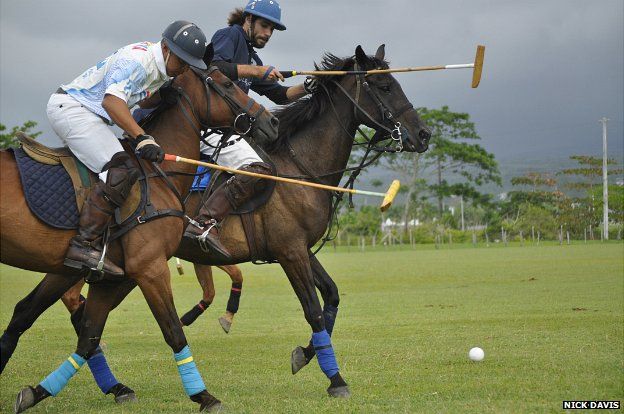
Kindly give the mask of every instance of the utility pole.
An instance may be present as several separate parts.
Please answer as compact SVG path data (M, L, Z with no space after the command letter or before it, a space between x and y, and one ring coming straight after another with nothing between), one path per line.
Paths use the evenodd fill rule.
M603 178L603 234L604 240L608 240L608 175L607 166L608 162L607 149L607 121L610 120L604 117L600 119L603 127L603 164L602 168Z
M464 231L465 231L464 218L464 210L463 195L460 195L461 216L461 230Z

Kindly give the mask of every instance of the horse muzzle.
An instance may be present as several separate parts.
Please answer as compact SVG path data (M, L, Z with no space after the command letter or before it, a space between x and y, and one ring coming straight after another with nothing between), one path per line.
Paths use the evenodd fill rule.
M276 141L278 137L279 122L278 118L272 115L268 115L270 116L260 118L255 121L251 129L251 135L255 141L258 145L263 146L270 144Z

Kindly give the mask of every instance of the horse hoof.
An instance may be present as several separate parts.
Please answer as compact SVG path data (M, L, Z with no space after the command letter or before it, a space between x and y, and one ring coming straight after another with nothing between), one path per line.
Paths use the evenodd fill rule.
M348 386L340 386L338 387L329 387L327 390L328 394L332 397L337 398L349 398L351 394Z
M14 411L16 414L22 412L35 405L35 398L34 389L31 387L26 387L21 390L17 395L16 400L14 406Z
M131 393L116 396L115 398L115 402L119 404L120 404L139 401L135 393L133 392L129 392Z
M216 401L211 404L204 406L200 407L200 412L220 413L224 413L225 409L223 405L222 405L220 401Z
M221 316L219 319L219 322L222 328L225 332L225 333L229 333L232 323L227 319L225 317Z
M126 386L121 383L118 383L109 390L108 394L113 394L115 398L115 402L119 404L138 401L138 399L134 391L130 388Z
M291 364L292 374L295 374L310 362L306 359L303 348L301 346L297 346L291 353Z

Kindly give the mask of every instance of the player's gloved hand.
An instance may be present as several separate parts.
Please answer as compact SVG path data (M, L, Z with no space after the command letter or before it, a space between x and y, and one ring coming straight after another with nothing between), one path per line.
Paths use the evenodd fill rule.
M136 137L137 147L136 145L135 153L138 157L152 162L156 162L161 163L164 159L164 151L156 142L152 136L143 134Z
M316 77L307 76L303 84L303 87L306 93L311 94L315 93L318 88L318 81Z

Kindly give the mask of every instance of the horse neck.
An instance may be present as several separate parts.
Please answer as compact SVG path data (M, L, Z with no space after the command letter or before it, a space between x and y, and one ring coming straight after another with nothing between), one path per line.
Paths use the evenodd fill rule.
M357 127L352 104L342 94L334 93L332 97L336 111L332 109L330 103L322 114L295 133L290 141L291 146L305 167L312 173L316 175L322 175L332 171L344 169L347 165L352 148L355 134ZM337 186L343 174L337 174L326 178L322 181ZM282 156L290 158L287 150Z
M193 121L193 125L187 119L178 105L169 109L164 112L154 121L154 125L146 132L153 135L166 154L170 154L192 159L199 159L199 138L196 131L200 129L199 122L190 115L190 117ZM191 165L180 163L164 163L162 169L166 171L174 171L188 173L195 173L196 167ZM174 176L170 177L179 192L183 194L189 190L192 181L186 176ZM191 96L191 102L202 102L202 100L196 101L197 97ZM191 114L190 108L187 107L187 111Z

